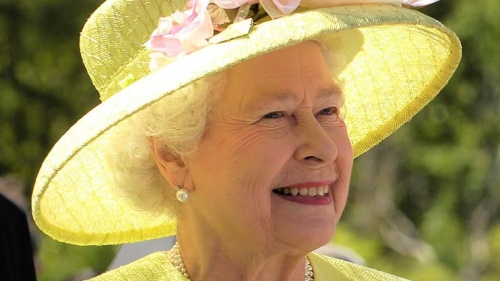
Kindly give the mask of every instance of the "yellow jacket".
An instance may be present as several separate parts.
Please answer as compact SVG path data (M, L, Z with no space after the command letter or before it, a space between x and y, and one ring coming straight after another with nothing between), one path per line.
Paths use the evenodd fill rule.
M154 281L186 281L187 279L177 271L177 269L167 260L167 252L163 251L151 254L141 259L93 278L92 281L137 281L141 280ZM378 281L402 281L407 279L398 277L379 271L322 255L311 253L308 256L313 267L315 281L350 281L355 280Z

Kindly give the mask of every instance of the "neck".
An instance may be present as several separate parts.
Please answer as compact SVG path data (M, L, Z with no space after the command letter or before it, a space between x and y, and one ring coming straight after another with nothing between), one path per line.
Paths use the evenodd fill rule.
M285 247L279 247L275 245L263 245L259 241L252 243L252 239L235 237L221 237L209 228L201 228L197 225L192 225L186 220L181 220L184 222L178 226L178 242L185 267L192 281L204 280L208 281L215 280L272 280L303 281L305 274L305 252L291 251Z

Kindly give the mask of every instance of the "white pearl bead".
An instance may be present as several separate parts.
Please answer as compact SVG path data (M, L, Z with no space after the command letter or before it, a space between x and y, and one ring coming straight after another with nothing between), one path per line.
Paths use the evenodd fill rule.
M189 193L186 189L182 188L176 192L176 196L179 201L181 202L185 202L187 201L189 197Z

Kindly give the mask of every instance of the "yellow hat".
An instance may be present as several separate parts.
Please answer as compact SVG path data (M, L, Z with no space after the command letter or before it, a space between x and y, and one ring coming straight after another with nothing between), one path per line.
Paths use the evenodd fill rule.
M177 59L153 72L149 70L150 52L144 45L158 25L159 19L185 7L185 0L108 0L90 17L82 32L81 45L83 60L103 102L78 121L56 144L42 165L33 191L32 204L34 219L41 230L60 241L81 245L120 244L175 234L176 218L132 209L126 201L114 192L109 169L103 160L108 130L130 116L165 96L175 94L176 90L202 77L216 73L250 58L306 40L313 39L323 42L331 53L340 52L350 60L341 74L347 107L346 123L356 157L368 150L409 120L440 92L449 79L459 63L461 55L460 42L454 33L437 21L419 12L402 6L401 0L318 0L325 8L313 9L301 7L292 13L278 18L259 21L237 37L218 43L211 43Z

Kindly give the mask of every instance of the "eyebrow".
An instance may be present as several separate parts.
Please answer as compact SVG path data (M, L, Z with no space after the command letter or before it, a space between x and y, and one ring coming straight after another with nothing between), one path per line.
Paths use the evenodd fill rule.
M333 84L332 86L327 88L321 89L316 97L317 98L327 98L332 97L343 98L343 92L341 88L338 84ZM293 92L288 90L283 90L285 91L282 91L272 95L274 97L270 98L267 99L271 100L275 100L280 101L291 100L295 99Z
M292 91L286 89L272 94L267 95L260 100L262 101L249 107L251 108L260 109L265 109L269 104L280 103L285 103L289 101L296 101L296 95L294 95ZM320 90L316 97L318 99L325 99L333 97L342 101L343 104L344 100L343 92L340 86L334 83L331 87L325 88Z
M334 96L334 97L338 98L343 99L344 97L342 89L339 85L335 83L331 87L324 89L320 90L320 92L317 97L318 98L326 98Z

